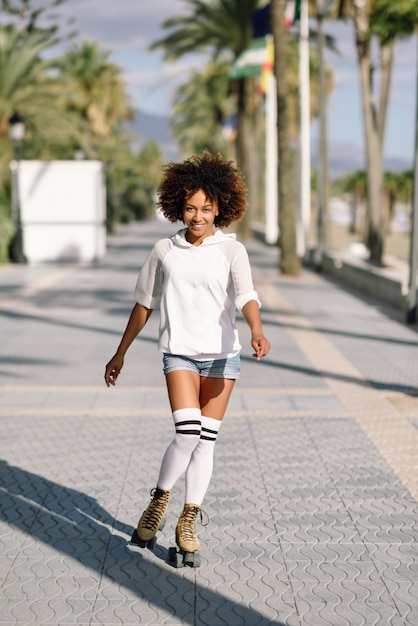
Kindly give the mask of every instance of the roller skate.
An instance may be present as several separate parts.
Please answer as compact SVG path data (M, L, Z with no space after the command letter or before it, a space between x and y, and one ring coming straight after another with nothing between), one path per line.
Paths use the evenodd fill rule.
M147 508L143 513L132 536L131 541L143 548L147 547L152 550L157 542L156 534L158 530L163 530L165 523L165 514L169 505L170 494L170 490L162 490L157 487L150 492L152 499Z
M199 513L202 521L202 513L200 507L194 504L185 504L177 524L176 531L176 541L178 548L173 547L169 548L168 555L168 560L174 567L179 568L187 566L195 568L200 567L200 556L198 553L199 545L199 541L195 533L195 524L196 518Z

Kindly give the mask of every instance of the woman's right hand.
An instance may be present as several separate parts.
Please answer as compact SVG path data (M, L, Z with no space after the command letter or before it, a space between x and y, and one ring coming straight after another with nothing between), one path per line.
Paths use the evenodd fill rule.
M107 386L113 385L114 386L118 377L123 366L124 360L123 356L116 353L112 358L106 365L104 378Z

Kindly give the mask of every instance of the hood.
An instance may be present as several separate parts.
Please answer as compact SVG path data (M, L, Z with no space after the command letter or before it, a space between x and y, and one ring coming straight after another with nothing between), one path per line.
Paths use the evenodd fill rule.
M228 239L236 239L236 233L225 233L220 230L215 229L213 236L207 237L204 239L198 248L205 246L216 245ZM196 247L187 241L186 236L187 228L183 228L176 233L172 238L173 242L180 247L187 248Z

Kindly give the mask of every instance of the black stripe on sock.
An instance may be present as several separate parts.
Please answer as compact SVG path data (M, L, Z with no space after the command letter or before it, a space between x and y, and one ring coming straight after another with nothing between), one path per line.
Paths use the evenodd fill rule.
M208 428L202 426L202 431L206 431L205 432L217 435L218 433L218 431L216 430L212 430Z
M201 421L199 420L185 420L187 421L177 422L175 424L176 427L186 425L196 424L201 425Z
M213 441L213 442L216 441L216 437L204 436L206 435L202 435L201 434L200 439L204 440Z
M199 435L201 434L199 430L177 430L176 428L176 433L178 434L195 435Z

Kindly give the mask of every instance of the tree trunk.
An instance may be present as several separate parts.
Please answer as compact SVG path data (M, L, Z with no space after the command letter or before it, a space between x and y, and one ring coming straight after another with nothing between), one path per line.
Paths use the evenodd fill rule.
M365 133L366 151L367 189L368 208L366 238L366 244L370 252L370 260L381 265L383 254L383 247L384 243L381 205L383 196L382 169L382 145L381 136L382 132L373 99L372 65L369 30L369 0L354 0L354 20L356 35L356 43L360 73L362 100L362 108Z
M237 134L236 141L236 152L237 164L244 176L248 191L248 207L246 212L237 226L237 231L242 239L250 239L252 235L252 230L251 225L253 213L257 200L257 190L256 171L253 160L255 158L254 143L253 121L254 117L253 106L253 96L252 91L254 88L252 78L238 80Z
M280 270L285 275L298 275L300 270L300 262L297 252L297 221L295 197L293 192L294 180L289 143L287 105L286 56L286 46L287 34L285 26L285 14L286 0L271 0L271 18L275 49L275 74L277 83L278 151L279 207L279 245L281 253L280 264Z
M379 106L378 117L379 135L383 151L384 134L386 123L388 104L390 89L393 64L395 43L395 40L393 40L382 46L380 58L381 58L381 80Z
M317 271L322 271L322 263L325 229L325 220L328 207L328 155L327 132L326 90L325 81L325 63L324 54L325 48L324 17L318 13L317 20L318 32L319 83L319 151L318 180L317 184L318 192L317 234L317 242L314 257L314 263Z

